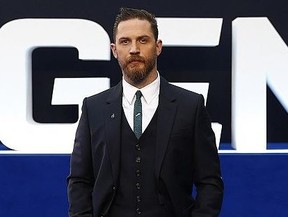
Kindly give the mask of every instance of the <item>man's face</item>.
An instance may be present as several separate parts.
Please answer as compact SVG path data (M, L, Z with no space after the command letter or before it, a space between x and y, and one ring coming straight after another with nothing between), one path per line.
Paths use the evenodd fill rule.
M149 83L153 81L157 75L157 71L156 67L157 57L161 52L162 47L162 43L160 40L156 41L152 32L151 25L148 21L144 20L134 19L130 19L132 20L123 21L119 23L116 34L115 44L111 44L111 48L114 56L118 61L120 66L123 73L124 79L129 83L136 86L142 83Z

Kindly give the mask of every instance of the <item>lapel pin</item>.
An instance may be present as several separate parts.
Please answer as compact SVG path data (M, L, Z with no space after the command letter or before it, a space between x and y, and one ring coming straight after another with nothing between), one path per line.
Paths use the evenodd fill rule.
M114 113L110 116L112 120L113 119L115 118L115 114Z

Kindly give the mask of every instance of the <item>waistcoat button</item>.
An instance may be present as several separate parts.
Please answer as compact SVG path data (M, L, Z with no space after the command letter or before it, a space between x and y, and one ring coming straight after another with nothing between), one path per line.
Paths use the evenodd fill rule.
M137 182L136 185L136 187L139 191L141 188L140 183Z
M142 157L138 156L136 158L136 163L140 163L141 162L141 158Z
M136 148L139 152L141 150L140 145L138 142L136 145Z
M140 177L141 173L141 172L138 168L136 171L136 176L139 177Z
M141 198L138 194L136 197L136 199L138 203L141 202Z

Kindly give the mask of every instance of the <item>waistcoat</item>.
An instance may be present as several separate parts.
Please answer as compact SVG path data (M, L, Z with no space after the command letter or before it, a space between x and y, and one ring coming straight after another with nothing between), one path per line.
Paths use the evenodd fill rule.
M123 111L122 110L121 147L121 157L119 183L119 187L108 215L110 217L133 217L137 216L142 217L168 217L169 214L163 205L159 203L159 198L157 184L155 176L155 160L156 140L157 118L158 111L156 110L155 114L146 129L138 140L128 123Z

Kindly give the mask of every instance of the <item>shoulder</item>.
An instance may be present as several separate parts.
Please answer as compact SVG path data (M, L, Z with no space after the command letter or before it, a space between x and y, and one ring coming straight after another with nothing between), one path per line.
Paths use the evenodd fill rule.
M100 105L104 103L106 103L112 100L117 99L122 96L122 85L120 81L117 85L110 88L99 93L86 97L83 102L88 106L92 104L94 106L95 104Z
M169 85L173 90L175 93L176 94L181 96L185 96L198 98L201 95L197 93L181 87L177 86L173 84L169 83Z
M122 85L120 81L117 85L110 88L94 95L90 96L86 98L88 101L103 100L107 100L112 97L113 99L113 97L117 97L121 96L122 92Z
M189 102L196 103L200 101L204 100L203 96L200 94L183 88L170 83L166 80L163 78L161 78L160 89L161 95L165 97L173 99L173 98L179 102Z

